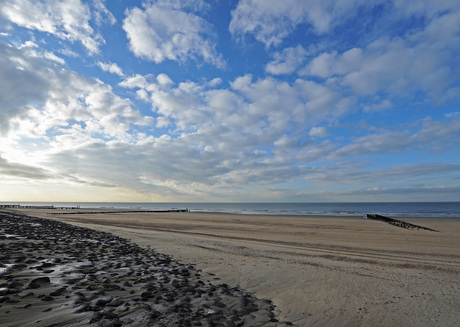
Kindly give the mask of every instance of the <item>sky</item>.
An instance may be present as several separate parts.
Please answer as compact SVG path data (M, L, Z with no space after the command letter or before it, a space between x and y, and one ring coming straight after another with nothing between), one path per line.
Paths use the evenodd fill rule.
M330 0L326 1L308 0L153 0L133 1L111 0L0 0L0 201L215 202L460 201L460 2L456 0Z

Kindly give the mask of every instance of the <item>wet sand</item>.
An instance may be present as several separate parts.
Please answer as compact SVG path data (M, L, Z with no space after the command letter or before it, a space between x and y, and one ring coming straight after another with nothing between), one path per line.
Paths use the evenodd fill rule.
M298 326L455 326L460 319L460 218L409 218L405 221L440 231L409 230L361 217L267 216L255 216L201 213L148 213L72 214L68 211L61 215L51 215L49 210L24 210L27 214L46 217L115 234L129 239L145 247L150 246L159 252L172 256L176 260L203 270L202 277L206 282L223 283L249 291L259 299L272 299L277 319Z

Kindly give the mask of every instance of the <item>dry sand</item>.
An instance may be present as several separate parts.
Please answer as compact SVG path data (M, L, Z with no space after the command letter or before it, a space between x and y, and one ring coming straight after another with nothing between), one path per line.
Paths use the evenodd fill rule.
M201 213L124 213L72 214L69 209L58 215L50 215L60 210L22 210L25 214L50 218L115 234L129 239L143 246L151 246L161 253L172 255L176 260L196 266L204 271L203 277L212 282L241 287L259 298L271 299L276 307L278 318L282 321L289 321L298 326L457 326L460 318L460 218L409 218L403 220L440 231L408 230L361 217L259 216Z

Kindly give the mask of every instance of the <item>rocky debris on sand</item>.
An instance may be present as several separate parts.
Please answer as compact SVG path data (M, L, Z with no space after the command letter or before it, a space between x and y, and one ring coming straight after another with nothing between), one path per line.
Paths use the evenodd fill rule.
M71 225L52 220L25 216L11 213L0 213L0 326L12 325L99 326L286 326L290 322L280 323L276 318L273 304L268 300L260 300L238 288L232 288L225 284L211 284L200 279L200 272L194 266L177 262L170 257L111 234Z

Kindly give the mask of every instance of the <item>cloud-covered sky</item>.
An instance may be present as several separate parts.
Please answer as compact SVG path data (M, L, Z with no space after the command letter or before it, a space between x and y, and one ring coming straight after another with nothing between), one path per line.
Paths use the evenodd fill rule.
M460 194L460 2L455 0L384 1L352 0L250 0L228 1L182 0L109 1L100 0L0 0L0 201L199 201L285 201L300 202L335 201L459 201Z

